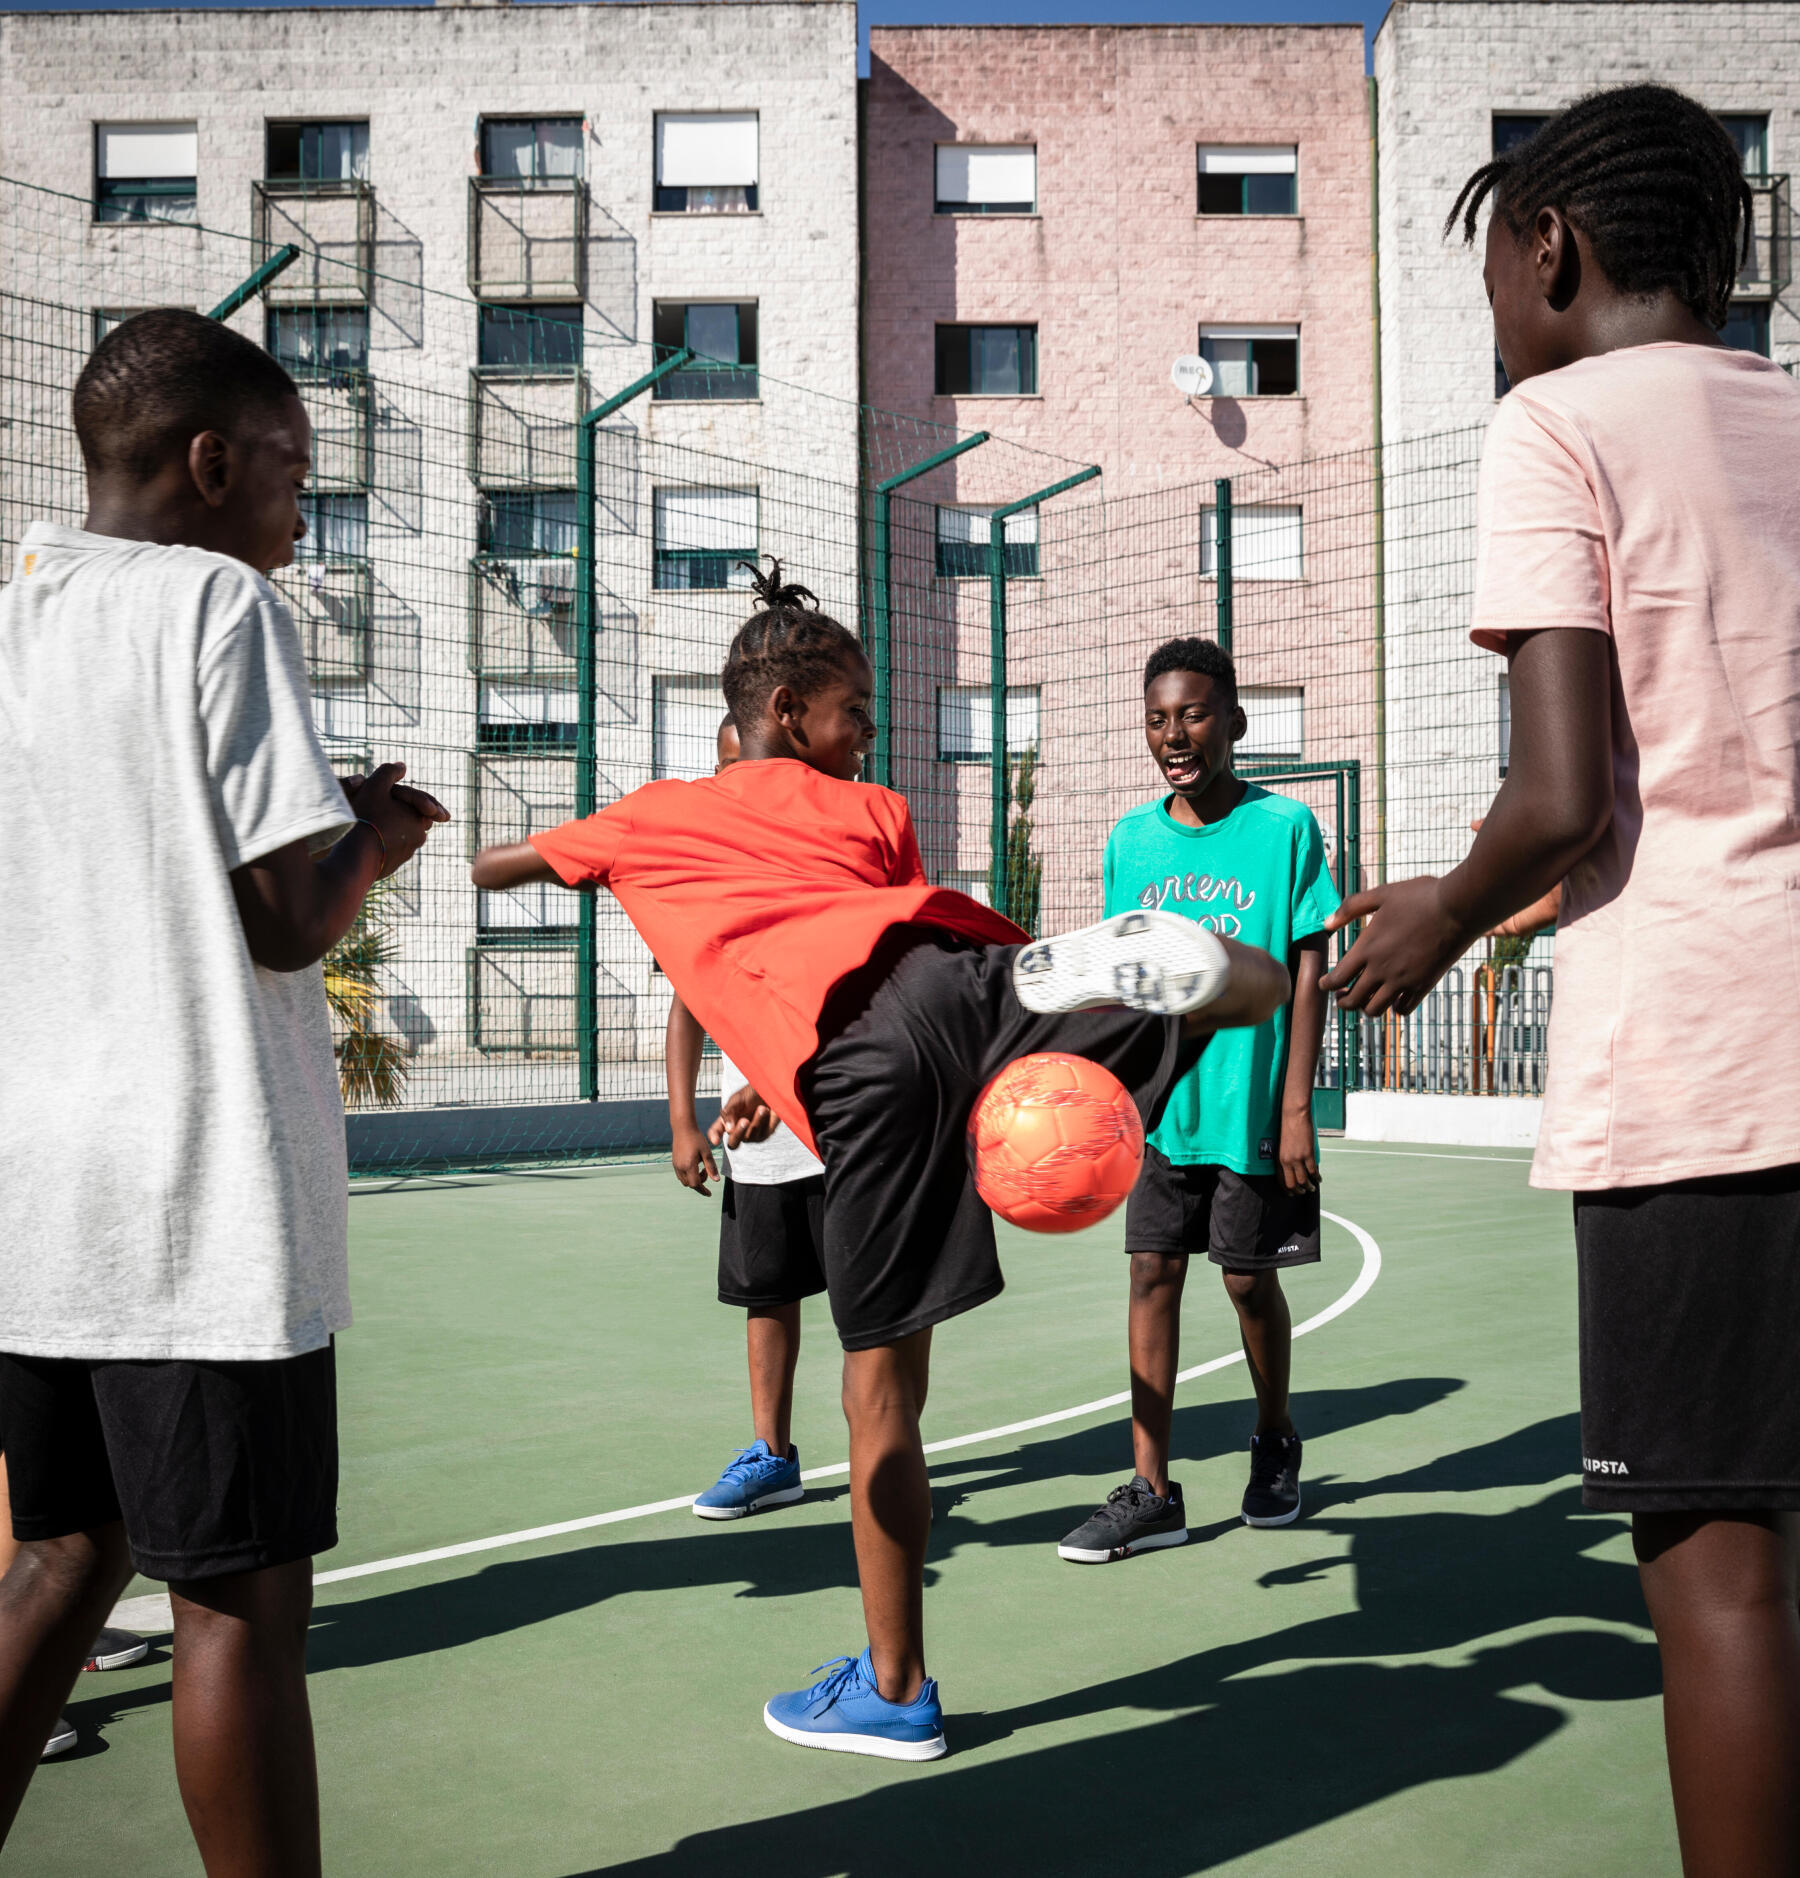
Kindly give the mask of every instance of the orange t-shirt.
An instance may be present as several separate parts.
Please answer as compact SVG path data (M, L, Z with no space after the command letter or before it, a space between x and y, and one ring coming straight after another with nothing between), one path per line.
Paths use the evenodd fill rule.
M594 814L531 837L531 844L567 885L609 887L688 1008L796 1136L815 1153L816 1145L798 1087L799 1071L818 1049L818 1021L832 988L869 959L882 934L896 925L926 923L981 943L1022 944L1029 935L969 896L927 884L906 800L885 788L835 779L791 758L741 761L714 778L651 783Z

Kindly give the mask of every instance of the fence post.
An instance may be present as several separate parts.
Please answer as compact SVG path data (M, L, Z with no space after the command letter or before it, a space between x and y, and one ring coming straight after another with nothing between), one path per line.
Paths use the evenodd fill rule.
M578 420L577 472L579 577L576 586L576 639L578 714L574 807L577 818L595 813L597 802L595 607L596 596L595 439L598 425L694 356L683 347ZM592 891L579 897L577 956L577 1034L581 1101L598 1100L596 901Z
M1233 639L1232 486L1230 478L1220 478L1215 481L1215 512L1216 638L1221 650L1231 653Z
M990 904L1003 913L1006 905L1007 810L1009 795L1009 771L1006 742L1007 681L1005 523L1012 515L1038 506L1055 496L1101 475L1101 467L1092 466L991 512L988 549L990 596L990 685L991 787L990 810Z
M216 321L225 321L299 258L301 251L297 245L285 243L210 311L208 317Z
M877 737L868 762L869 779L884 786L893 786L892 733L892 618L891 497L895 490L988 441L992 434L982 431L934 453L920 463L876 483L873 488L872 569L868 647L876 684L872 703Z

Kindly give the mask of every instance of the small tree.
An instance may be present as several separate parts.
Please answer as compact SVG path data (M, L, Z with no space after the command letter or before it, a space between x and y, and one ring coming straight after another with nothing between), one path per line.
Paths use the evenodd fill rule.
M324 990L339 1033L336 1042L342 1096L347 1107L396 1106L400 1102L410 1067L401 1041L375 1029L379 971L392 960L394 945L391 918L392 879L375 882L351 927L323 959Z
M1033 825L1029 815L1035 799L1037 754L1029 749L1018 758L1013 770L1012 813L1007 830L1005 852L1004 906L1000 909L1009 919L1035 936L1040 918L1043 860L1032 848Z

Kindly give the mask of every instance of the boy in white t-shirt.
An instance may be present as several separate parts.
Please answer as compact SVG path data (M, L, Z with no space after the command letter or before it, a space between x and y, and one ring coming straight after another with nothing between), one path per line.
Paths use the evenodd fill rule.
M32 991L9 1008L0 1102L0 1403L16 1557L0 1582L0 1838L4 1837L95 1635L134 1569L169 1583L174 1623L173 1734L179 1782L205 1870L212 1873L319 1871L318 1796L304 1666L314 1554L336 1544L337 1455L333 1336L348 1325L344 1117L319 960L347 932L374 880L404 864L445 811L397 783L399 764L340 786L315 735L299 634L263 573L292 559L312 430L292 380L261 348L194 312L165 308L131 317L102 340L75 383L72 412L89 484L85 527L32 523L0 602L0 976Z
M1498 347L1513 388L1497 409L1483 452L1472 637L1509 658L1512 738L1508 775L1464 863L1448 876L1373 887L1347 901L1331 923L1368 922L1325 984L1347 1009L1407 1013L1483 931L1562 881L1547 1085L1532 1184L1573 1192L1579 1296L1583 1505L1627 1516L1662 1660L1666 1744L1684 1869L1695 1878L1791 1878L1800 1868L1800 1648L1794 1534L1800 1494L1800 729L1800 387L1772 361L1721 343L1753 204L1732 139L1708 110L1668 88L1641 84L1585 97L1470 178L1451 215L1473 240L1478 207L1492 193L1484 269Z
M763 1138L725 1147L718 1285L719 1300L745 1309L754 1441L734 1455L717 1482L694 1501L695 1515L712 1520L732 1519L803 1498L798 1452L790 1437L793 1384L800 1344L802 1300L827 1289L822 1260L824 1188L823 1165L778 1121ZM675 997L668 1020L666 1050L674 1170L684 1186L706 1196L708 1179L719 1179L709 1140L696 1119L695 1092L704 1039L700 1024ZM740 760L737 729L727 714L717 733L717 771ZM727 1059L721 1058L720 1102L745 1086L747 1078Z

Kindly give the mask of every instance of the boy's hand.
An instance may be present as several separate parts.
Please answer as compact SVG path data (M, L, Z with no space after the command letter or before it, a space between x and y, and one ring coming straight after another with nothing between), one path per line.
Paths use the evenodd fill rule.
M1320 1174L1316 1156L1316 1138L1310 1100L1302 1107L1284 1106L1281 1119L1278 1149L1279 1167L1285 1187L1291 1193L1305 1193L1319 1190Z
M406 768L402 763L380 764L369 776L347 778L344 787L352 812L359 820L371 823L381 836L386 852L377 878L390 876L407 863L424 843L433 824L449 822L449 812L429 793L399 784Z
M747 1142L756 1143L767 1139L778 1125L778 1119L752 1088L745 1084L731 1094L722 1105L720 1114L708 1131L708 1138L713 1146L723 1145L734 1149Z
M707 1180L718 1180L719 1176L706 1135L696 1125L675 1130L671 1157L675 1174L682 1185L697 1192L703 1197L710 1197Z
M1335 932L1360 919L1368 922L1363 932L1334 968L1320 980L1326 991L1335 995L1339 1008L1378 1015L1390 1009L1402 1015L1410 1013L1477 937L1445 904L1442 880L1427 876L1371 888L1350 897L1329 918L1327 929Z

